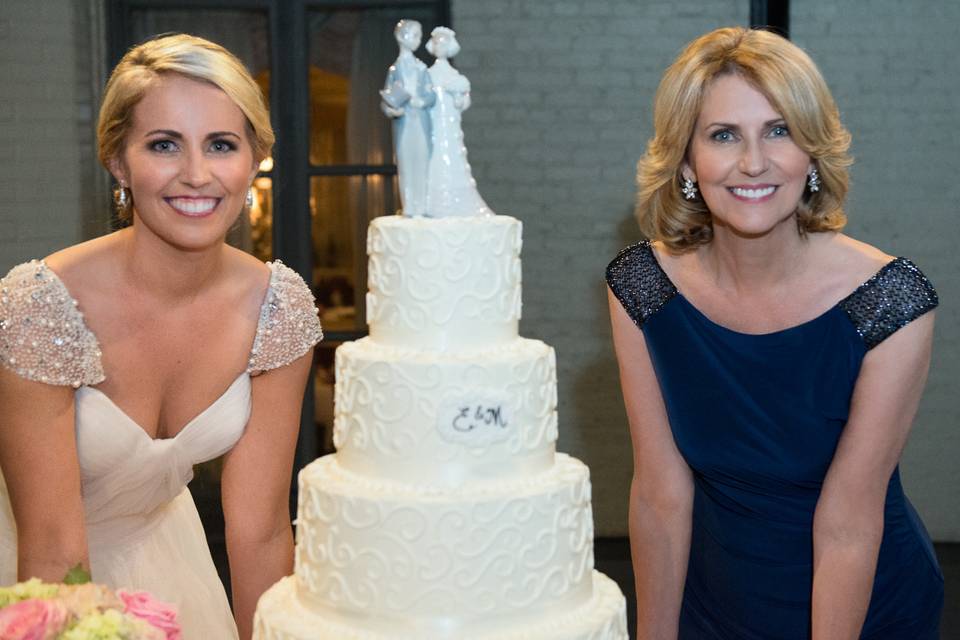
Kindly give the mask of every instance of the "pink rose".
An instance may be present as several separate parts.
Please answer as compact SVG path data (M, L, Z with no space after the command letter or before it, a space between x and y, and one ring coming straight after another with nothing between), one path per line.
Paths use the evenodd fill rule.
M156 600L148 592L136 591L130 592L118 589L117 594L124 603L124 612L143 620L152 626L166 633L166 640L182 640L181 629L176 620L177 612L175 606Z
M52 601L37 599L28 599L6 607L0 610L0 638L7 640L52 640L66 626L67 618L67 613L64 607L58 603Z

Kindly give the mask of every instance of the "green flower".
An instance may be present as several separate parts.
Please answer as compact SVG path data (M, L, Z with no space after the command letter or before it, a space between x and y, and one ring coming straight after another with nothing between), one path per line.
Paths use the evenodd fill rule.
M44 583L36 578L31 578L30 580L7 587L0 588L0 607L4 607L28 599L50 599L57 596L59 589L59 585Z
M91 574L79 563L68 571L64 578L63 583L69 585L76 585L90 583L91 581Z
M163 638L156 630L138 620L125 615L114 609L110 609L104 612L88 615L84 617L74 626L60 636L60 640L139 640L153 638Z

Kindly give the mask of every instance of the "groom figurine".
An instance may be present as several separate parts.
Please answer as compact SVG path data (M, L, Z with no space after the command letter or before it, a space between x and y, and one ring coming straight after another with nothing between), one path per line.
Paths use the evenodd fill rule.
M382 99L381 110L394 121L394 141L403 214L409 216L423 216L427 214L427 179L431 137L429 108L434 104L435 97L426 65L412 53L421 45L422 27L418 21L405 19L398 22L394 32L400 51L398 58L389 68L384 89L380 91Z

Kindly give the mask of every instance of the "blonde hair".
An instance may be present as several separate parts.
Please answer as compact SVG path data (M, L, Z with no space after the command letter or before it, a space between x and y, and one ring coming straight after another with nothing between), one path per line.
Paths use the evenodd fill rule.
M269 155L275 139L266 105L261 91L242 62L220 45L198 37L185 34L175 34L152 39L130 49L114 69L106 86L100 110L97 131L99 160L109 170L109 162L121 156L126 136L132 126L134 109L157 78L164 74L172 73L196 80L210 83L224 91L240 109L246 118L251 134L251 144L255 160L258 162Z
M707 88L716 77L736 73L757 88L783 117L797 146L809 155L821 178L820 190L815 193L805 190L796 211L798 228L801 233L842 229L846 222L843 204L848 188L848 168L852 161L848 153L850 135L840 122L838 110L829 89L812 60L802 49L772 32L735 27L717 29L691 42L665 72L655 96L654 109L654 133L638 166L638 195L636 213L642 231L648 237L660 240L673 251L684 252L711 241L713 232L710 213L702 199L686 200L680 190L682 167Z

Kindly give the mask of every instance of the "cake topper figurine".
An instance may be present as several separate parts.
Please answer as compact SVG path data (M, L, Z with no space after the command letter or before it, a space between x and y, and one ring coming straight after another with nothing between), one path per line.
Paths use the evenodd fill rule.
M478 192L467 157L461 125L461 112L470 107L470 84L468 79L450 65L449 60L460 51L455 32L447 27L435 27L425 48L437 59L428 70L413 54L421 38L420 24L412 20L401 20L394 31L401 51L397 61L389 68L385 90L381 91L383 112L395 120L394 137L403 212L406 216L456 217L493 214Z
M412 53L420 46L422 35L422 25L414 20L401 20L396 25L394 33L400 52L394 64L389 67L384 89L380 91L382 112L393 120L394 145L396 152L401 201L404 214L411 216L423 216L427 214L427 174L430 155L430 116L427 110L434 103L435 99L426 65Z
M436 102L431 110L432 146L428 174L428 215L436 217L481 215L493 213L480 196L467 159L467 151L461 126L461 113L470 107L470 81L450 65L449 58L454 57L460 50L454 31L445 27L437 27L432 32L426 48L437 59L429 70Z

